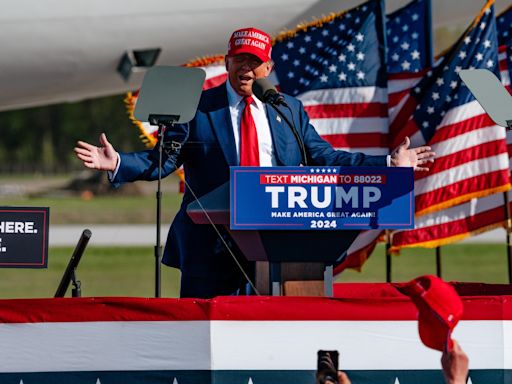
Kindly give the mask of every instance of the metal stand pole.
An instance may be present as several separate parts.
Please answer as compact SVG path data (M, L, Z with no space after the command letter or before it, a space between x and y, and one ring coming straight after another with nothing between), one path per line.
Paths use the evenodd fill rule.
M385 248L386 264L386 282L389 283L392 281L392 264L391 255L389 251L391 247L390 238L390 234L389 230L386 230L386 244Z
M436 247L436 276L440 278L442 277L441 258L441 247Z
M511 216L509 202L508 191L503 192L504 196L505 206L506 228L506 238L507 248L508 274L509 284L512 284L512 252L511 233L512 229L511 220Z
M163 140L166 128L165 124L158 123L158 153L159 157L157 186L156 197L156 201L157 205L156 210L156 244L154 248L155 264L155 297L157 298L161 297L161 264L162 256L161 233L161 208L162 194L161 190L162 168L162 161L164 140Z

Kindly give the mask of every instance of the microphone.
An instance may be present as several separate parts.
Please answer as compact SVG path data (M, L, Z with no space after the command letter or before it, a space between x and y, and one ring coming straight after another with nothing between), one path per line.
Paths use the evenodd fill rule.
M253 81L252 90L253 94L260 100L264 103L268 103L274 105L282 105L287 106L285 101L284 96L279 93L276 88L268 79L264 78L260 78Z

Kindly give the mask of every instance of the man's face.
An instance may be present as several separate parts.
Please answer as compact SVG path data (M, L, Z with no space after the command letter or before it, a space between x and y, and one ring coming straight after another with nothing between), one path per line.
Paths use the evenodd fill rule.
M263 62L257 57L253 55L243 53L245 54L241 54L230 56L226 56L225 60L228 73L228 78L232 87L239 95L243 97L252 95L252 86L254 79L267 77L270 73L272 69L272 62Z

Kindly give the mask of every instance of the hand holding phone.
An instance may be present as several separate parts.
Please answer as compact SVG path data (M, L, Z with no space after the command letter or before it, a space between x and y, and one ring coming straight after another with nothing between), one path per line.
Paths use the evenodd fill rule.
M338 384L338 373L337 375L339 360L339 355L338 351L334 350L329 351L325 350L318 350L317 368L317 372L316 376L317 380L317 384Z

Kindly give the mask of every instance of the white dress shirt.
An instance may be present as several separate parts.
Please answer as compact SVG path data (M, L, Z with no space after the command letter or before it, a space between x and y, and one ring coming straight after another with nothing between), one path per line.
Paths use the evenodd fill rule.
M260 166L277 166L270 128L264 104L257 98L253 95L253 101L250 106L253 119L256 126L258 139ZM232 87L229 81L226 82L229 108L234 136L238 161L240 161L240 136L241 118L245 103L242 96L238 95Z

